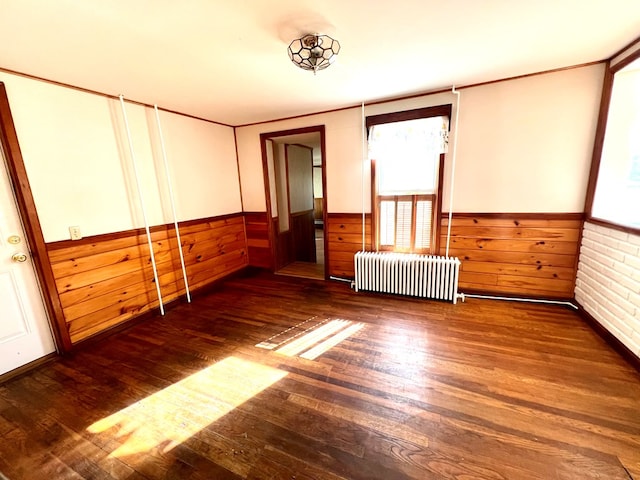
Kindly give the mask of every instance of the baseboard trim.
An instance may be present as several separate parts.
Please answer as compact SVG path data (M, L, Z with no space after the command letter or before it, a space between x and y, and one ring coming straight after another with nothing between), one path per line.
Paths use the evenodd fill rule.
M27 364L10 371L4 374L0 375L0 385L8 381L16 378L30 372L36 368L51 362L55 360L59 357L58 353L54 352L46 355ZM3 478L0 474L0 480Z
M524 301L530 300L536 302L542 302L547 301L555 303L569 303L577 307L577 305L574 299L564 296L560 296L556 297L552 296L535 295L527 294L502 293L495 291L491 291L476 289L459 288L459 293L463 294L466 296L477 295L499 297L503 297L506 299L521 299Z
M632 351L607 329L594 317L588 312L577 302L575 302L578 308L578 312L585 321L601 338L633 367L640 373L640 358L635 355Z

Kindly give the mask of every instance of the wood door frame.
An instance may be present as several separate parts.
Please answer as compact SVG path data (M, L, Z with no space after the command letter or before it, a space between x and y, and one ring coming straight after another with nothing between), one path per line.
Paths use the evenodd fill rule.
M65 320L53 273L36 207L18 140L4 83L0 81L0 141L4 150L8 175L13 188L17 206L30 249L31 254L49 323L51 325L55 343L58 352L63 353L71 350L72 345Z
M274 138L299 134L316 133L320 134L320 145L322 162L323 216L323 222L325 230L324 241L324 274L325 280L329 280L329 260L328 237L326 230L328 224L327 219L326 161L326 152L325 125L316 125L314 126L263 133L260 134L260 139L262 159L264 185L265 189L265 199L268 222L268 230L270 246L274 268L277 263L277 255L276 238L277 232L274 231L272 216L271 194L270 189L268 167L266 141Z

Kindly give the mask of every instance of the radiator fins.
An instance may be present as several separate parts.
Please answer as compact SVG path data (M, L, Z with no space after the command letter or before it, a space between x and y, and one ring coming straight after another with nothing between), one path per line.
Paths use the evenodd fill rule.
M458 281L460 261L457 257L447 257L426 255L360 251L355 254L355 292L359 290L403 295L451 301L455 304L458 296Z

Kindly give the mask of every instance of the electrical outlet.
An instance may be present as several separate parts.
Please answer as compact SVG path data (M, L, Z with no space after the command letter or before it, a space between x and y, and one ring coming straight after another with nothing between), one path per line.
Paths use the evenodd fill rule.
M79 226L70 226L69 229L70 236L71 240L80 240L82 237Z

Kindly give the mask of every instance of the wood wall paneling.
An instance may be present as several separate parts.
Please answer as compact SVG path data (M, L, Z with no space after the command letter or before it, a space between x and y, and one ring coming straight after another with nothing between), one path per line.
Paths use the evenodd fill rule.
M274 261L269 238L269 222L266 212L245 212L244 215L247 241L249 258L249 265L264 268L273 269L274 265Z
M582 221L581 214L479 214L454 214L451 229L450 255L459 257L462 262L460 276L460 287L462 291L555 298L572 298L576 272L576 262L579 249ZM441 233L440 255L445 255L448 218L443 214Z
M49 244L49 256L71 341L75 343L157 307L158 301L146 236L138 230L92 237L79 242L66 241ZM190 290L201 288L248 265L247 245L243 214L229 216L186 222L180 226L182 248ZM186 293L180 263L177 240L173 226L153 227L152 240L163 302L169 302Z
M579 250L583 214L470 214L460 213L453 216L450 247L450 255L459 257L462 262L460 277L460 291L548 298L572 298L576 272L576 263ZM347 278L354 278L354 254L362 248L362 214L329 213L326 231L330 253L329 275ZM440 242L440 254L445 255L448 220L447 214L443 214ZM366 215L366 249L371 250L371 227L370 216Z
M355 276L354 265L354 254L362 249L362 214L352 213L327 213L327 224L325 228L325 235L327 235L327 242L329 254L329 275L344 278L352 278ZM367 214L365 220L365 250L371 250L371 217Z
M579 215L536 215L454 214L450 253L463 261L460 279L460 290L557 298L568 298L572 296L582 220ZM156 307L157 303L146 238L139 232L126 232L89 240L80 244L68 241L50 245L49 255L72 342L76 342ZM255 212L224 219L204 220L181 227L182 241L190 286L195 289L233 272L248 264L271 268L273 260L269 243L267 217L265 212ZM326 230L330 254L329 275L349 278L354 276L353 254L362 249L362 214L328 214ZM152 233L163 298L166 302L176 298L184 291L179 268L175 235L170 227L162 227ZM366 249L371 249L371 218L366 215ZM444 253L446 238L443 234L440 254ZM449 220L444 217L442 224L444 234Z

